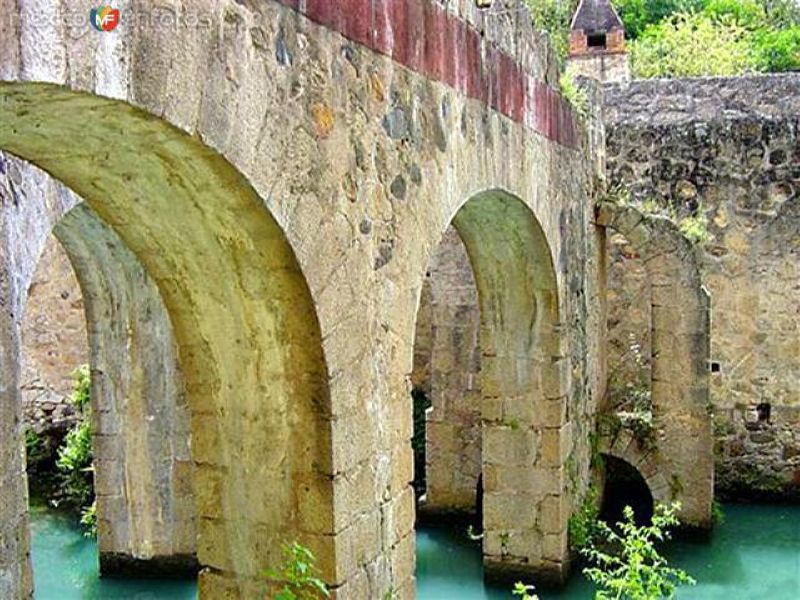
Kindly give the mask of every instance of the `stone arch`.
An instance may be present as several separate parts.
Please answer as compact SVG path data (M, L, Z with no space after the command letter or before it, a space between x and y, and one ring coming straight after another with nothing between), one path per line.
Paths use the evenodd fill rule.
M333 537L329 396L318 322L306 282L286 238L248 182L225 159L194 138L126 103L43 84L11 83L0 85L0 147L44 169L78 194L136 255L158 286L173 323L190 407L198 523L198 559L204 567L200 581L200 597L251 596L264 593L263 570L280 562L280 542L298 537L315 549L326 578L333 581ZM18 332L12 318L0 326L4 434L16 443L3 446L4 470L4 488L14 501L0 523L3 538L14 542L3 547L1 589L24 595L29 587L26 522L17 420ZM8 289L12 264L5 263L2 284Z
M572 439L566 419L565 365L562 354L557 283L549 245L534 212L516 196L497 188L476 194L459 207L451 221L465 245L477 286L480 311L482 457L484 560L488 579L506 580L523 578L560 583L566 575L568 502L562 477Z
M480 498L476 491L481 471L481 430L480 349L478 341L480 324L477 289L465 246L454 227L450 226L437 246L426 271L417 314L414 348L415 363L412 381L417 394L424 393L428 407L425 417L425 463L419 466L425 470L425 501L418 504L418 517L437 519L444 518L470 518L476 512ZM420 462L415 455L415 466Z
M79 203L60 219L53 230L74 268L84 300L92 370L92 406L95 491L97 499L99 559L101 575L135 576L139 574L172 576L196 573L196 532L190 448L191 430L185 390L170 319L157 288L137 259L88 206Z
M658 471L649 477L659 477L650 484L653 495L662 498L665 480L670 500L679 500L682 504L680 518L687 526L710 528L713 496L713 442L709 398L710 298L702 284L698 262L692 245L669 219L644 215L634 207L602 202L596 209L596 223L601 226L612 228L626 237L643 260L649 281L651 312L651 387L655 451L651 458L629 456L626 460L635 466L645 460L652 461L648 468Z
M625 462L638 471L647 485L655 503L669 503L671 499L669 481L662 470L658 458L654 453L645 451L641 447L641 443L631 431L622 428L616 434L601 436L597 451L601 454L613 457Z
M82 292L88 346L86 350L92 371L92 405L96 492L98 497L100 566L102 575L149 573L162 573L172 576L196 571L194 501L192 495L189 449L189 419L171 324L158 291L134 256L80 199L43 172L15 158L0 154L3 176L0 180L0 195L19 209L5 220L27 235L6 248L16 258L20 307L17 313L20 324L29 318L28 291L45 256L45 246L68 260ZM23 338L22 355L31 350ZM78 365L60 365L68 369Z

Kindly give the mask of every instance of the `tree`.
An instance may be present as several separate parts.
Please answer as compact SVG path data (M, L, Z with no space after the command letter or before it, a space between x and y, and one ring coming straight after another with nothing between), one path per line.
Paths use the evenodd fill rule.
M626 36L630 39L636 39L646 30L648 26L657 24L676 13L701 10L705 4L706 0L617 0L613 2L626 28Z
M752 47L751 33L728 15L712 17L704 13L680 13L657 25L648 27L643 36L630 45L631 61L633 76L641 78L703 76L731 76L758 70L759 64L757 54Z

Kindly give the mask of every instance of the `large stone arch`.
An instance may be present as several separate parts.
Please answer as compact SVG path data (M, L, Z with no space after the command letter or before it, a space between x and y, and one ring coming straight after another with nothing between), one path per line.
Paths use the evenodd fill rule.
M196 570L194 504L191 487L189 419L171 325L158 290L134 256L80 199L45 173L11 156L0 155L3 175L0 181L0 194L12 208L4 220L22 235L9 241L6 251L15 259L20 308L16 315L20 322L27 318L28 289L33 279L33 269L40 269L46 243L64 248L81 287L88 326L89 359L93 374L92 404L96 491L98 496L100 562L102 574L130 574L141 570L174 575ZM22 353L31 350L23 338ZM68 370L77 365L61 365Z
M480 399L478 408L482 427L482 451L484 556L487 578L502 580L523 578L552 583L560 582L567 572L567 522L569 515L569 500L564 479L565 467L572 442L567 416L567 404L557 282L551 250L538 219L525 203L506 191L495 189L476 194L458 208L451 222L464 242L475 279L480 309Z
M201 595L250 594L263 587L263 569L280 561L280 542L298 536L319 551L328 579L332 579L329 403L319 329L306 283L283 233L243 177L221 157L191 137L125 103L40 84L2 84L0 147L36 164L73 189L109 225L140 260L159 287L175 329L192 417L192 437L199 530L197 559L206 567L201 578ZM18 336L13 319L3 325L4 407L9 407L10 439L18 442L17 416ZM2 520L4 534L25 548L25 504L12 503L13 513ZM25 550L10 548L10 591L26 579ZM24 479L13 462L8 491L24 499ZM8 451L20 454L12 444Z
M694 247L668 218L645 216L634 207L602 202L597 209L596 220L599 225L613 229L626 237L644 261L649 283L651 311L651 366L652 374L651 391L655 444L644 444L629 440L629 434L621 436L618 427L600 433L609 438L604 443L608 452L639 468L649 485L655 499L679 500L682 505L680 517L684 525L705 528L711 527L714 463L711 412L709 395L710 298L702 283Z

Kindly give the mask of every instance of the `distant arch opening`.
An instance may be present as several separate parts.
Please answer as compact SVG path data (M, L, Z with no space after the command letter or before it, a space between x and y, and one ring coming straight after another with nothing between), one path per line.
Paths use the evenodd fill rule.
M611 455L604 455L605 478L600 513L600 519L612 524L624 521L624 508L629 505L633 510L637 525L650 524L654 511L654 499L647 483L638 470L626 461Z
M419 373L429 374L430 417L426 422L426 503L420 510L438 512L434 464L441 455L455 457L444 461L445 468L459 472L458 501L473 515L480 513L485 574L487 579L502 581L533 578L542 583L561 584L567 569L567 529L568 511L560 476L568 458L562 438L567 420L564 363L562 354L557 284L551 251L540 224L530 208L518 198L502 190L490 190L471 197L456 212L428 266L418 315L413 382L420 385ZM426 306L426 295L436 297L436 274L444 279L438 300L440 310ZM439 252L451 255L447 267L435 267ZM427 357L422 357L417 347L427 339L430 349ZM419 319L427 314L432 323L422 328ZM469 477L462 477L466 464Z

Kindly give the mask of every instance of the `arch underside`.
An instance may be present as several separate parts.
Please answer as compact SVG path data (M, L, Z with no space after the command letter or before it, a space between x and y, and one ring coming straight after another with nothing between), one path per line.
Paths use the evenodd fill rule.
M198 527L198 560L208 568L201 579L201 593L263 594L262 574L268 565L280 564L280 541L299 538L316 550L326 578L333 583L330 426L326 368L322 355L319 328L306 283L285 237L252 188L224 159L192 137L127 104L44 84L0 83L0 147L43 169L75 191L138 259L159 289L174 328L190 412ZM19 407L14 392L19 345L12 324L2 324L3 406ZM17 501L10 511L2 510L2 536L25 538L24 510ZM4 461L4 487L15 498L24 498L23 481L16 463ZM19 453L19 428L8 429L15 444L2 444L3 457ZM22 563L7 569L27 569Z
M97 504L100 571L102 575L162 574L172 576L196 572L196 533L190 449L190 420L172 327L158 290L137 259L86 204L78 204L59 221L53 232L67 254L78 279L84 300L91 359L94 473Z
M551 251L540 224L531 209L517 197L501 190L490 190L471 197L457 212L452 222L465 245L475 279L480 310L480 374L482 438L483 550L487 578L499 580L533 578L541 582L560 583L567 574L567 524L569 509L564 470L571 442L566 411L566 374L559 327L559 299Z

